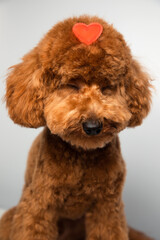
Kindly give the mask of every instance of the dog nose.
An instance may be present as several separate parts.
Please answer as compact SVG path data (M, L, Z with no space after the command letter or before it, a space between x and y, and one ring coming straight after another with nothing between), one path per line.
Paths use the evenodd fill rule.
M101 122L97 120L88 120L85 122L83 122L83 129L87 135L97 135L101 132L102 128L103 127L102 122Z

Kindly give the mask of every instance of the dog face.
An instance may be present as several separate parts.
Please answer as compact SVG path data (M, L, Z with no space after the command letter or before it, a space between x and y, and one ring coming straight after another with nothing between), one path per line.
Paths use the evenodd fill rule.
M7 88L6 99L10 116L15 122L28 127L37 127L47 125L53 134L57 134L64 140L77 147L81 147L85 149L93 149L103 147L112 140L115 135L127 126L132 127L140 124L149 111L151 98L149 76L143 72L140 66L132 57L130 51L121 35L109 25L99 18L82 17L69 19L56 25L42 40L36 48L23 58L23 62L14 67L7 80ZM79 42L72 33L72 26L78 22L83 22L87 24L94 22L99 22L103 27L103 33L97 41L89 46Z
M79 146L88 149L102 147L112 139L115 134L126 127L131 117L131 114L129 110L125 99L122 94L123 89L120 88L121 76L126 71L124 63L121 64L120 60L111 56L106 56L100 48L90 46L89 49L82 45L81 47L75 48L73 49L74 54L72 55L70 51L68 52L63 60L65 64L60 61L61 69L60 71L65 74L59 76L61 80L57 87L47 98L44 104L44 113L47 124L52 133L59 135L64 140L69 142L73 145ZM114 65L114 70L110 69ZM88 61L88 55L90 59Z

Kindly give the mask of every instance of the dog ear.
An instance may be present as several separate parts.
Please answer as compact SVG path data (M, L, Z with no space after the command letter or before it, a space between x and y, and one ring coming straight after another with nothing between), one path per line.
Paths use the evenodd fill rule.
M126 87L127 100L129 109L132 114L132 116L128 125L128 127L133 127L137 126L141 124L144 117L145 118L146 117L150 109L151 101L151 88L152 88L150 76L146 73L145 73L140 65L137 61L133 60L132 60L130 72L130 75L127 82Z
M24 56L21 63L11 67L11 71L7 79L5 99L9 114L11 118L14 122L23 126L36 128L45 125L45 120L43 114L43 108L44 90L41 81L42 76L43 72L38 59L38 51L36 47L30 52Z

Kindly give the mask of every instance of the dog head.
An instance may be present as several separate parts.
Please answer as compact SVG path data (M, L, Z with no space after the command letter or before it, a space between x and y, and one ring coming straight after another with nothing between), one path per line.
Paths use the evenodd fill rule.
M82 16L78 18L71 18L59 23L53 27L33 50L23 57L22 62L12 67L12 69L7 79L6 101L10 116L14 122L27 127L38 127L47 125L51 132L59 136L64 140L77 147L81 147L85 149L93 149L104 146L113 139L116 134L127 127L134 127L141 124L143 119L149 112L151 100L151 90L150 77L144 72L138 62L133 59L130 50L126 44L121 34L116 31L113 27L97 17ZM99 38L91 44L87 45L79 41L72 31L73 26L78 22L89 24L93 22L97 22L103 26L103 31Z

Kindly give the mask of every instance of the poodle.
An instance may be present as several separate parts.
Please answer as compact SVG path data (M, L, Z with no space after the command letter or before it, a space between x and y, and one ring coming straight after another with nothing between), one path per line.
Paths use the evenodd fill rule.
M126 173L125 164L121 154L118 133L127 127L134 127L140 125L150 110L151 98L151 78L143 70L139 63L132 57L131 52L122 35L102 19L85 15L83 16L70 18L56 24L44 37L35 48L23 57L22 62L12 67L7 78L6 97L6 103L10 117L16 123L26 127L35 128L46 126L33 143L29 153L25 178L25 182L21 198L17 206L5 213L0 222L0 240L93 240L147 240L152 239L127 226L122 199L122 194Z

